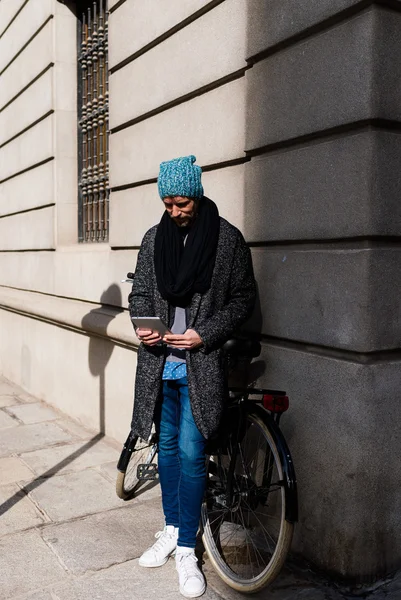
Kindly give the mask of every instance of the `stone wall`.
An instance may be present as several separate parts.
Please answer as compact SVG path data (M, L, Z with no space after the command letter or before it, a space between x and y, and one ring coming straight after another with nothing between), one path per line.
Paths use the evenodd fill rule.
M220 213L241 229L251 247L259 288L259 305L247 328L262 337L263 352L250 368L249 381L288 390L292 404L282 423L294 457L299 482L300 520L292 548L322 568L346 578L368 581L396 569L401 564L399 434L396 424L401 416L397 397L401 319L398 297L401 217L399 163L401 2L353 0L169 0L167 11L163 0L109 0L110 129L110 244L79 245L76 241L76 21L73 1L65 5L54 0L0 1L0 292L0 372L89 425L122 440L129 420L136 342L127 337L130 325L126 312L127 289L118 282L133 267L144 231L158 221L163 209L155 188L159 161L193 152L204 169L204 191L218 203Z

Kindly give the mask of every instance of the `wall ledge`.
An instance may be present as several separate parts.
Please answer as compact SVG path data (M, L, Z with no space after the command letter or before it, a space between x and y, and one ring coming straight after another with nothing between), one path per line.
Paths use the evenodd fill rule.
M100 304L48 295L36 292L0 286L0 309L7 310L32 318L44 321L54 325L74 330L78 333L93 335L136 349L140 343L135 335L126 309Z

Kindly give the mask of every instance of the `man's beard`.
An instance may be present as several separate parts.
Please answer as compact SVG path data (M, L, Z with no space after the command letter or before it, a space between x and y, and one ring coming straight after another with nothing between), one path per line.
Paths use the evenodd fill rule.
M191 216L188 216L181 220L177 220L176 218L171 217L174 222L177 226L181 228L183 227L187 227L191 226L195 219L196 214Z

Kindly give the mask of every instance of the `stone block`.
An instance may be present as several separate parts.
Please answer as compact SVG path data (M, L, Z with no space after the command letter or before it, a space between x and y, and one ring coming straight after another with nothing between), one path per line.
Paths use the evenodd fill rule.
M246 74L248 85L248 125L246 145L247 150L352 122L372 117L373 54L371 50L374 37L374 11L369 11L319 35L308 39L255 65Z
M214 200L218 207L220 215L242 231L243 233L248 217L248 204L251 200L244 196L245 184L245 165L242 164L206 172L202 176L203 185L206 195Z
M26 529L36 527L43 524L44 519L35 506L21 489L16 485L1 485L0 488L0 537L6 535L12 534ZM0 467L0 475L2 484L3 484L3 466L1 458ZM18 472L22 475L22 469ZM28 472L31 478L32 473ZM7 470L5 475L7 478Z
M398 235L401 230L401 209L398 199L401 192L401 184L396 166L401 148L399 135L381 131L370 131L323 141L255 158L245 165L245 196L246 200L244 230L246 240L254 242L280 240L290 240L327 239L376 235Z
M27 593L35 589L53 584L60 584L63 580L67 580L68 575L54 554L41 538L39 532L33 531L8 536L0 540L0 600L6 600ZM42 598L46 597L44 592Z
M33 318L29 318L7 311L0 310L0 354L2 358L2 372L28 389L31 393L62 411L97 433L102 427L106 434L122 443L128 434L132 411L136 353L129 347L118 345L104 338L82 334ZM49 430L49 445L76 440L76 434L69 434L52 422L21 426L19 432L32 430L32 434L19 435L18 440L8 436L9 430L4 430L0 440L0 455L6 455L16 451L21 452L42 448ZM126 327L127 335L134 334L127 315ZM132 266L128 263L123 269L131 270ZM130 289L126 285L126 297ZM100 262L99 272L104 268ZM73 382L72 386L65 382Z
M49 65L53 60L53 56L52 52L53 46L52 42L53 38L53 20L50 20L40 32L11 64L2 75L2 84L0 88L0 109L14 97Z
M21 457L28 466L38 475L48 474L52 473L63 474L70 472L81 471L88 468L100 465L109 461L113 461L115 471L120 452L101 441L95 443L90 440L71 444L58 446L54 448L45 448L35 451L22 454Z
M372 99L374 117L398 121L401 121L401 107L399 101L399 90L401 74L401 49L399 41L401 26L401 13L387 10L377 7L374 11L374 38L372 45L374 60ZM400 0L396 1L400 5Z
M0 113L0 144L4 143L49 112L52 108L53 96L52 71L48 70L31 86L12 103ZM18 118L14 117L18 114Z
M195 153L199 165L213 164L242 157L245 143L245 80L241 78L194 99L112 135L110 139L110 187L146 180L157 176L159 164L162 160Z
M159 196L156 183L127 190L112 193L110 201L110 246L122 246L139 247L146 231L151 227L159 222L164 210L162 202Z
M2 409L0 409L0 430L2 430L7 429L11 427L15 427L19 424L17 420L13 418Z
M50 115L30 129L7 144L0 149L0 180L7 178L35 164L53 156L53 116Z
M358 4L359 0L254 0L248 4L248 39L247 58L253 56L293 36L297 35L327 19L341 12Z
M6 286L19 287L26 289L34 288L39 291L53 293L54 291L54 274L55 252L33 252L15 253L0 253L1 283ZM16 285L19 280L20 284Z
M76 244L78 239L78 218L77 220L78 209L77 202L72 203L62 203L58 204L56 209L57 215L56 243L57 247L68 245ZM72 189L70 188L69 192L72 196ZM57 171L59 166L57 165Z
M156 184L149 184L126 190L112 193L110 203L110 245L119 247L126 246L139 246L146 231L160 220L163 212L163 205L159 196ZM216 202L221 216L228 219L231 223L243 230L248 220L248 209L244 205L244 165L239 165L203 173L202 178L205 194ZM250 206L252 211L252 199L247 199L247 207ZM131 224L128 228L127 223Z
M0 34L4 32L7 27L21 7L25 0L3 0L0 5Z
M398 426L401 410L397 392L401 383L399 361L379 361L373 364L360 364L347 355L337 357L315 352L308 352L306 347L281 347L275 344L263 346L262 355L250 369L250 380L257 378L257 386L286 390L290 398L290 408L283 418L281 426L291 451L297 475L300 505L299 522L295 530L293 550L327 571L366 582L396 570L401 563L401 501L398 482L401 475L401 469L398 458L401 436Z
M57 43L54 48L55 58L55 62L64 64L64 66L76 64L77 56L77 19L71 7L62 3L58 3L55 12L55 30L57 38ZM73 89L67 92L69 100L72 100L72 94L77 85L77 80L73 83ZM76 108L71 103L70 108Z
M65 110L67 111L59 110L54 115L53 119L55 136L54 147L55 156L57 160L62 159L76 159L77 155L77 132L76 130L77 116L75 111ZM71 172L75 173L75 169Z
M162 529L164 525L160 499L155 499L140 505L136 502L131 502L129 506L101 514L91 516L72 522L49 526L44 529L43 538L53 550L61 559L69 571L75 575L80 575L88 571L97 571L101 569L106 569L114 564L122 563L139 557L145 549L152 545L156 531Z
M16 457L6 457L0 459L0 471L1 485L3 486L20 481L29 479L33 477L33 473L20 458Z
M53 4L52 0L30 0L16 19L0 39L0 72L4 69L27 42L36 32L44 22L52 13Z
M246 146L247 150L366 119L381 118L400 120L401 114L397 93L397 83L400 77L401 51L397 39L401 23L401 14L373 8L344 23L299 43L256 64L246 75L248 83L248 126Z
M5 456L17 453L25 452L43 447L43 445L55 445L61 442L65 442L70 440L71 436L62 430L53 423L38 423L40 424L24 425L18 427L18 436L16 436L14 428L3 430L0 439L0 456Z
M246 0L231 0L221 4L112 75L110 79L110 121L114 127L155 109L186 94L213 82L245 66L246 22ZM121 32L117 33L121 41Z
M51 161L26 172L1 184L0 189L0 216L21 211L27 210L41 206L51 204L54 200L54 176L53 171L55 162Z
M78 206L76 184L78 177L77 157L73 155L77 140L75 131L71 131L68 143L70 150L69 152L70 156L63 156L61 152L56 147L54 165L56 177L55 186L55 195L54 199L58 208L64 205L69 209L71 205L75 205L75 211L77 214ZM78 236L77 231L77 222L74 228L74 239L73 244L77 243ZM69 222L71 218L62 210L60 216L60 221L65 216ZM58 231L64 235L62 224L58 224ZM67 231L70 231L72 225L68 224ZM60 122L56 120L56 124ZM68 127L64 128L68 131Z
M24 424L28 424L41 422L46 421L51 421L60 417L55 412L44 404L36 403L28 403L30 404L16 406L7 409L7 412L12 415L13 415Z
M254 322L254 327L266 334L288 340L294 340L359 352L370 352L398 348L401 331L401 320L398 308L398 297L395 291L398 287L400 250L395 248L346 249L282 246L273 248L253 248L253 257L255 272L258 283L261 306L261 322Z
M76 63L69 63L60 61L55 64L51 71L54 78L54 87L55 93L53 106L55 110L72 111L76 113L77 107L77 80ZM76 57L76 46L74 42L75 55Z
M131 0L121 5L116 11L111 13L109 20L109 27L110 67L114 66L129 56L133 54L208 4L210 0L170 0L168 11L162 9L160 4L156 9L158 18L155 18L155 7L154 0ZM109 10L115 4L117 0L109 3Z
M129 285L120 283L127 273L135 268L137 254L137 250L127 250L111 251L108 244L76 244L68 246L58 247L57 252L48 252L0 253L1 285L71 297L71 289L75 298L92 302L98 302L103 298L106 303L114 305L127 307L127 298L129 291Z
M99 473L92 470L86 470L62 475L58 475L41 480L39 485L33 486L30 494L35 502L40 506L53 521L67 520L104 511L121 506L121 501L115 493L115 486Z
M4 217L0 221L0 249L4 251L34 249L49 249L54 248L54 208L53 206L30 212ZM16 231L20 232L20 237L15 235ZM41 235L36 234L40 229Z

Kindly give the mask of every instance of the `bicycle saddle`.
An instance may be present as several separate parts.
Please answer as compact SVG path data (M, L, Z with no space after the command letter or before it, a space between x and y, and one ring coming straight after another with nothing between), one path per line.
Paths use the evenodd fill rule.
M229 340L223 345L223 349L225 353L235 356L245 356L250 358L254 358L260 355L261 349L261 345L258 341L249 339L238 339L234 338Z

